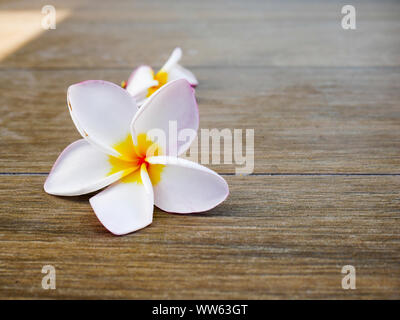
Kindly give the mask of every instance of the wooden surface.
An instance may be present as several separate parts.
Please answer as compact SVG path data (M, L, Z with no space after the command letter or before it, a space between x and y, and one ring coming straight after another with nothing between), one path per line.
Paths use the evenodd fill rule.
M400 299L400 40L400 3L396 1L353 1L357 11L357 30L343 30L340 25L342 1L212 1L156 2L122 1L118 3L87 1L52 2L64 17L55 30L43 31L25 41L11 53L0 47L6 54L0 61L0 298L88 298L263 299L267 298ZM87 79L104 79L118 83L128 77L132 68L142 63L159 67L176 45L184 49L183 63L197 75L200 83L196 92L200 110L200 128L255 129L255 174L244 177L234 175L236 165L209 165L228 181L231 193L227 201L208 213L184 216L167 214L155 208L154 222L150 227L123 237L114 237L101 226L91 209L86 196L68 198L47 195L42 189L45 178L55 160L64 147L79 137L65 106L66 90L69 85ZM47 1L0 1L1 27L12 30L15 16L42 18L40 11ZM54 265L57 273L57 290L43 290L41 268L47 264ZM350 264L356 268L356 290L343 290L341 268Z

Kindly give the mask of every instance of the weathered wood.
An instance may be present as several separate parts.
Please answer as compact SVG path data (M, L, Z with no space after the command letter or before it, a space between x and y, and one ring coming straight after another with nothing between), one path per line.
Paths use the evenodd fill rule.
M185 61L192 66L288 66L398 66L400 62L398 51L400 40L395 35L400 33L399 3L383 1L352 1L358 13L358 29L353 31L342 30L341 23L343 1L337 1L235 1L167 2L161 0L146 2L120 1L116 3L104 1L75 1L70 5L62 1L52 1L56 8L72 8L71 16L57 25L57 29L46 32L0 63L0 67L97 67L134 66L146 61L152 64L162 64L174 46L182 46L186 53ZM42 2L25 1L26 7L22 4L7 4L2 8L37 9L39 22Z
M398 190L400 186L400 177L280 176L225 177L230 185L231 195L225 203L206 214L172 215L156 210L153 225L136 233L122 237L114 237L101 226L90 207L87 196L70 198L49 196L42 191L44 176L28 177L4 176L0 178L0 223L1 227L0 242L0 298L20 297L93 298L99 297L116 298L234 298L242 299L281 298L399 298L400 273L399 262L400 256L399 247L400 235ZM41 267L46 264L55 265L57 272L57 289L52 291L41 289ZM341 267L348 264L355 265L357 272L357 289L345 291L341 287Z
M59 13L69 12L64 21L58 21L56 30L43 31L33 38L21 39L23 45L14 52L0 43L0 172L0 298L153 298L198 299L361 298L400 299L400 226L399 222L400 152L399 126L400 76L399 3L395 1L351 1L357 11L357 30L346 31L341 28L341 1L160 1L64 1L52 0ZM65 106L67 86L86 79L104 79L118 83L127 78L132 68L142 63L159 67L176 45L184 49L183 64L191 69L201 81L196 93L199 104L202 128L255 129L255 176L234 177L235 165L208 165L225 176L232 192L226 202L207 213L182 216L168 214L156 209L153 225L138 232L122 237L114 237L101 226L88 203L89 195L71 198L49 196L42 190L45 177L58 155L67 144L79 138ZM16 16L29 18L26 24L33 27L35 11L40 24L43 0L0 1L0 35L18 30L12 23L22 23ZM341 268L349 263L357 268L357 290L343 290ZM55 265L57 272L57 290L43 290L41 268L47 264Z
M255 129L255 173L330 173L334 172L349 173L398 173L400 166L400 141L397 130L400 125L399 103L400 99L400 68L243 68L194 68L201 84L196 91L200 112L200 128ZM69 85L87 79L106 79L117 83L129 76L130 70L76 70L42 71L0 71L0 85L3 93L0 97L0 130L2 138L0 142L0 172L48 172L60 152L71 142L79 138L66 107L66 91ZM219 172L233 173L238 164L210 165Z

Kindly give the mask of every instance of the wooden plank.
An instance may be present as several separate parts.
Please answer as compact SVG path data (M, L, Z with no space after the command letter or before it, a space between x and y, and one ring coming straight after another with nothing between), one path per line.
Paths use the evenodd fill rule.
M54 2L55 7L61 10L71 9L72 13L67 19L59 23L56 30L45 31L38 37L0 62L1 68L42 67L127 67L137 65L143 61L156 65L162 64L174 46L180 46L186 51L185 62L192 66L380 66L400 66L399 48L400 40L396 35L400 33L400 22L398 18L400 3L395 1L383 2L353 1L358 17L356 30L343 30L341 26L343 1L296 1L224 1L216 2L211 0L198 2L144 2L122 1L117 4L105 1L85 1L81 3L76 1L69 5L64 2ZM5 4L3 8L9 10L23 10L34 8L38 9L38 22L41 18L40 9L45 3L37 0L37 5Z
M156 210L153 225L136 233L122 237L111 236L98 222L88 203L89 196L73 197L53 197L41 191L45 176L1 176L0 183L0 298L194 298L198 299L221 298L253 299L280 298L400 298L400 249L399 198L400 176L353 177L331 176L256 176L246 177L226 176L232 194L225 203L205 214L172 215ZM41 267L47 264L55 265L57 273L57 290L43 290L41 286ZM349 264L356 267L356 290L342 290L341 285L341 267Z
M400 124L399 102L400 98L400 68L393 68L204 68L193 69L201 82L196 92L200 110L201 128L255 129L255 173L398 173L400 166L400 140L397 132ZM129 76L130 70L23 70L0 71L0 86L2 90L0 97L0 135L0 172L48 172L58 155L66 145L79 138L65 105L66 91L69 85L86 79L104 79L118 83ZM217 172L234 173L239 164L229 164L211 165Z
M342 1L191 1L163 2L120 1L117 5L108 1L76 0L65 2L53 0L59 13L68 12L68 18L57 23L57 29L21 40L24 45L17 49L0 47L0 94L0 298L166 298L229 299L327 298L400 299L400 260L399 189L400 141L398 137L400 89L399 22L400 3L396 1L352 1L357 11L357 31L345 31L340 27ZM114 237L101 226L90 207L87 196L69 198L46 195L42 189L46 174L58 155L67 144L79 138L65 106L66 90L70 84L89 79L105 79L118 83L127 77L133 67L143 63L160 67L174 46L184 48L183 64L195 72L201 82L197 92L201 116L201 128L255 129L255 175L246 177L225 175L232 193L226 202L207 213L187 216L170 215L156 209L154 222L150 227L125 237ZM21 23L14 17L28 15L32 24L36 11L40 23L43 0L0 1L2 28L16 29L11 23ZM41 268L47 264L55 265L57 272L57 290L43 290ZM349 263L357 269L357 290L343 290L341 268ZM235 173L234 165L208 165L221 173Z

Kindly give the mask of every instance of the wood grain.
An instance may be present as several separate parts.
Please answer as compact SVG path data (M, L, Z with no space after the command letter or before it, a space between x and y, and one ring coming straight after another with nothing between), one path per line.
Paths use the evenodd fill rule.
M340 26L342 1L167 1L102 1L82 0L62 1L51 2L59 10L69 10L70 15L53 30L45 31L0 61L0 299L56 298L61 299L125 298L142 299L400 299L400 170L400 107L400 4L395 1L351 1L357 11L357 30L345 31ZM54 161L67 144L79 138L65 106L67 87L72 84L86 79L104 79L117 83L127 78L133 67L143 63L159 67L178 44L185 51L182 63L195 73L201 83L196 91L200 110L201 128L255 129L255 174L246 177L234 176L236 164L208 165L225 177L230 187L230 196L226 202L207 213L181 216L168 214L156 209L153 225L138 232L122 237L114 237L101 226L88 203L89 195L71 198L49 196L43 190L43 183ZM12 22L13 12L37 12L39 24L44 0L0 1L0 10L9 14ZM342 290L341 267L354 264L357 272L357 290ZM43 290L41 268L47 264L55 265L57 272L57 290Z
M66 5L65 1L53 1L56 8L72 7L73 13L68 19L57 25L57 29L46 32L23 48L0 63L0 67L101 67L127 67L139 65L145 60L154 65L161 64L175 46L182 46L190 60L190 66L287 66L398 66L399 61L400 38L389 36L400 33L399 6L396 1L352 1L358 12L358 30L347 32L341 28L341 16L342 1L253 1L219 1L207 0L200 3L181 1L118 1L118 5L110 1L81 1L73 1L71 5ZM36 6L28 1L27 7L40 9L47 2L38 0ZM25 6L10 3L2 7L21 9Z
M400 68L289 68L195 68L194 72L199 77L200 85L196 91L200 112L200 129L254 129L254 173L399 173L400 163L400 140L397 130L400 125L399 103L400 99ZM4 92L0 97L0 130L2 137L0 144L0 172L48 172L60 152L70 143L80 137L70 118L65 101L68 86L86 79L106 79L117 83L127 78L131 70L123 70L86 70L40 71L28 70L0 71L0 86ZM222 164L209 166L219 172L234 173L238 164Z
M41 190L45 176L27 177L3 176L0 180L0 223L1 227L0 242L0 289L0 298L26 297L47 298L196 298L200 299L217 298L257 299L270 298L399 298L400 273L399 264L400 253L398 249L400 239L399 214L400 201L397 190L400 186L400 177L264 176L239 177L226 175L232 193L225 203L205 214L173 215L156 210L153 225L138 232L122 237L113 237L101 226L90 207L87 196L69 198L49 196ZM357 290L344 291L341 287L341 267L349 263L357 268ZM41 267L46 264L55 265L57 272L57 289L53 291L41 289Z

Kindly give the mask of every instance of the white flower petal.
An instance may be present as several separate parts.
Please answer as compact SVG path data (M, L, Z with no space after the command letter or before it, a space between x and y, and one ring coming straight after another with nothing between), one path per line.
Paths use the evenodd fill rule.
M179 62L182 56L182 52L181 48L178 47L174 49L171 55L168 59L167 61L160 70L168 72Z
M135 116L131 124L132 136L136 144L136 136L143 133L147 134L154 129L161 130L165 135L166 146L161 144L163 154L170 155L179 155L185 152L190 144L194 139L196 135L190 136L190 141L178 141L174 134L176 133L169 130L170 125L176 126L178 135L181 130L186 129L191 129L196 134L199 124L199 114L196 100L194 90L186 80L182 79L168 83L159 89L144 103ZM170 150L170 142L177 145L175 150Z
M173 81L179 79L186 79L192 86L196 86L198 85L198 81L192 72L178 64L176 64L168 73L168 81Z
M131 74L127 82L126 90L133 96L134 96L139 106L145 100L148 93L148 89L153 86L158 86L158 81L154 79L154 74L153 70L150 66L142 65L135 69Z
M116 235L123 235L143 228L152 223L154 200L153 192L150 179L146 170L145 165L141 166L141 177L142 183L132 182L118 182L110 186L98 194L90 198L90 203L96 215L102 224L111 232Z
M55 195L71 196L89 193L100 189L116 181L122 177L123 171L108 175L111 169L111 165L109 161L109 156L98 150L83 139L68 145L60 155L54 165L44 185L44 189L47 193Z
M225 180L215 172L205 167L193 162L187 160L174 157L162 156L148 158L149 164L161 164L165 165L162 171L160 181L153 187L154 193L155 205L161 209L168 212L181 213L204 212L213 208L225 200L229 193L229 188Z
M68 104L72 118L78 130L87 141L101 150L106 153L118 157L122 156L112 147L117 143L125 139L129 133L129 128L131 121L138 109L136 105L135 100L126 90L110 82L98 80L89 80L70 86L67 93Z

